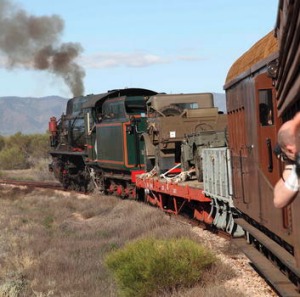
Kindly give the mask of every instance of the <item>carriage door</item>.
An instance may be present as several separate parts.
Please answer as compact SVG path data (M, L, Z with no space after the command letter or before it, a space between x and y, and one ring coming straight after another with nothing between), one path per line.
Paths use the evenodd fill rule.
M256 92L257 113L258 129L258 136L259 158L258 162L259 166L259 174L260 180L264 179L267 184L274 186L279 178L279 164L278 160L274 154L273 151L277 141L277 132L275 120L277 117L276 103L275 96L275 90L272 84L272 79L268 77L266 73L264 73L257 76L255 80Z

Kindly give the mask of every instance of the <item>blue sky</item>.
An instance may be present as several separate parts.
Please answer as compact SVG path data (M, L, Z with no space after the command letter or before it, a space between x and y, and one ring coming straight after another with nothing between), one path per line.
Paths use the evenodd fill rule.
M31 15L40 16L58 14L64 21L64 29L60 42L79 42L84 50L77 61L85 70L86 74L84 80L85 94L105 92L110 89L129 87L138 87L151 89L158 92L177 93L212 92L223 92L223 86L228 71L233 62L251 46L274 28L278 4L278 0L254 0L250 1L230 0L188 0L182 1L172 0L62 0L20 0L14 3ZM50 95L57 95L65 97L73 97L68 88L61 79L48 72L20 68L8 69L5 65L5 56L0 52L0 96L31 96L38 97Z

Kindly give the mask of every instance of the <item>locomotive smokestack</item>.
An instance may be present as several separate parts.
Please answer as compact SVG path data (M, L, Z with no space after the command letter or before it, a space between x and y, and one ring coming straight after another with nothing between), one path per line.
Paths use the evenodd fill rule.
M8 0L0 0L0 52L4 54L7 61L8 68L24 67L25 68L33 68L39 70L46 70L57 75L62 77L70 89L74 96L82 95L84 91L83 79L85 75L83 68L75 62L76 59L83 50L79 43L60 43L59 40L64 28L64 22L58 15L36 17L28 14Z

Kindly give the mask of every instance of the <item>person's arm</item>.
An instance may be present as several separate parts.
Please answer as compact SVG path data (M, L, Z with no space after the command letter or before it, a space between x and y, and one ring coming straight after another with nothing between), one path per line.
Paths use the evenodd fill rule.
M295 198L296 197L299 190L298 177L295 170L295 165L287 165L284 170L282 177L276 184L274 190L274 198L273 202L275 207L278 208L282 208L290 204Z
M296 139L297 142L299 139L297 139L299 136L300 135L296 135L300 132L299 129L300 131L300 112L298 112L293 118L291 124L292 134L293 134L297 137Z
M294 117L292 121L291 130L292 133L295 137L296 153L295 160L296 158L297 170L298 174L299 174L300 168L300 112L298 112Z

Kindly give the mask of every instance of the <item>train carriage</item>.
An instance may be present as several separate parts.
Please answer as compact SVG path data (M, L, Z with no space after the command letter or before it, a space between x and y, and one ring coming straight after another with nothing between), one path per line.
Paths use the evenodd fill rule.
M275 29L275 35L278 41L279 47L279 54L277 64L275 85L278 114L283 123L284 122L292 118L296 113L300 111L300 1L288 1L280 0L279 3L277 18ZM294 253L298 269L300 266L300 218L299 214L300 208L300 196L298 192L298 195L292 204L283 210L283 217L287 212L289 215L289 221L292 231L292 236L294 236ZM300 152L300 143L298 140L297 145L297 151Z
M232 169L233 199L234 205L241 213L241 217L235 221L245 229L248 241L264 254L283 271L286 276L298 287L300 274L299 266L300 262L299 253L299 230L300 222L298 214L300 205L299 199L289 206L283 209L275 209L273 202L273 190L276 183L281 177L281 173L284 165L273 153L276 143L278 130L282 123L295 113L297 102L296 96L292 88L288 102L284 102L278 90L282 88L288 90L281 86L289 83L277 81L287 76L279 74L290 71L281 69L284 55L283 45L274 37L274 32L270 32L236 61L229 70L224 88L226 92L229 138L229 148L231 153ZM295 290L287 285L286 288L280 288L281 292L287 296L294 296ZM278 57L280 62L280 70L278 76ZM293 112L286 109L287 106L293 108ZM280 280L282 284L288 281ZM277 83L277 90L274 88Z
M275 91L268 70L277 57L278 47L273 32L270 32L234 63L228 73L225 86L228 117L229 147L231 154L233 177L234 205L239 209L257 222L261 223L268 228L276 230L277 235L282 235L288 241L289 226L284 225L290 220L279 221L280 211L275 209L272 202L273 196L273 188L280 176L280 162L272 152L276 144L277 130L281 123L277 117Z
M292 117L296 112L300 110L300 1L288 1L280 0L279 4L275 32L279 45L279 51L277 75L276 84L275 84L278 107L278 112L279 116L286 120Z

